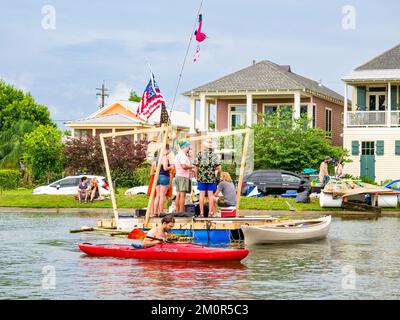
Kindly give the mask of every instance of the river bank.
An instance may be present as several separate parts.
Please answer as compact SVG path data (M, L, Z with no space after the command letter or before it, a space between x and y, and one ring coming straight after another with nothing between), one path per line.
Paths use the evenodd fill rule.
M3 191L0 197L0 213L9 212L35 212L58 213L94 213L108 215L113 215L111 200L97 201L87 204L76 201L72 195L36 195L32 194L32 190L26 189L19 190ZM297 216L310 216L320 214L331 215L337 217L350 217L377 216L400 217L400 208L383 208L381 214L350 211L339 208L321 208L319 205L319 199L312 199L310 203L297 203L292 199L269 196L268 197L254 198L242 197L240 205L240 215L252 215ZM120 189L116 199L119 214L132 214L136 208L147 208L148 198L144 195L124 196L125 190Z

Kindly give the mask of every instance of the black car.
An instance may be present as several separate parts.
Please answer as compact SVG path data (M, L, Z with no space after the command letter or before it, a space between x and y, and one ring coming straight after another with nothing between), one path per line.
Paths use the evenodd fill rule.
M307 186L308 181L299 175L289 171L279 170L257 170L247 176L243 179L242 192L241 190L242 195L247 195L248 188L254 185L257 186L259 192L266 194L282 194L289 190L295 190L299 192L304 191Z

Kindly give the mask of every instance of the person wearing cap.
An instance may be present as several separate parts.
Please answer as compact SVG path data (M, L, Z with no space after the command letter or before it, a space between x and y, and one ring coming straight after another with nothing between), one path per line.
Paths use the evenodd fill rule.
M326 156L324 160L321 164L320 166L319 177L319 182L323 184L323 188L327 184L330 179L328 168L328 164L332 161L332 158L328 156Z
M207 140L203 142L204 147L204 151L198 153L193 164L194 164L195 168L195 173L197 180L198 184L197 188L200 192L199 207L200 205L200 216L203 217L204 215L204 201L205 195L207 192L207 196L209 205L209 211L211 218L215 212L214 197L214 193L217 189L217 177L216 173L221 172L221 168L220 161L217 156L213 151L213 146L212 141Z
M191 164L188 154L191 146L188 142L184 141L180 143L180 150L175 158L175 164L176 174L175 178L176 186L176 198L175 200L176 212L184 212L184 208L186 196L186 193L191 193L191 172L194 167Z

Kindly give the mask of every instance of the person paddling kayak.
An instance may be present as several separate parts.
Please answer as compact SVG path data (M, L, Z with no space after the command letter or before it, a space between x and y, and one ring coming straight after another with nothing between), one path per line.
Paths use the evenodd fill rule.
M161 225L152 229L148 232L146 236L143 240L141 245L143 248L147 248L161 243L166 240L167 236L167 233L171 231L174 227L175 221L174 217L170 215L166 216L161 219ZM162 239L163 241L159 240L151 239L153 238Z

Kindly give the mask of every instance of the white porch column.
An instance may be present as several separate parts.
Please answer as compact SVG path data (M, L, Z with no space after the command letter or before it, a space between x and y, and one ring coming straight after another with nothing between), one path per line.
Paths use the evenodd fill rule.
M71 128L71 137L74 138L75 138L75 129L73 128Z
M294 95L294 111L293 116L295 119L299 119L300 117L301 110L301 105L300 92L296 92Z
M392 108L391 89L391 84L389 81L388 86L388 100L387 104L388 108L387 113L387 120L386 118L387 123L387 127L391 127L391 112Z
M206 101L206 129L207 133L209 131L210 117L210 103Z
M92 128L92 137L95 137L96 135L96 129L94 128Z
M201 94L200 97L200 131L202 132L206 132L207 130L207 119L206 96L203 94Z
M247 105L246 112L246 125L249 127L251 127L253 123L253 99L252 94L247 94L246 97L246 107Z
M348 87L347 83L345 83L344 100L344 114L343 125L345 129L347 126L347 121L348 115L347 117L348 109Z
M195 132L196 126L196 102L195 98L191 97L190 100L190 117L191 115L190 124L190 129L189 133L192 134L196 133Z

